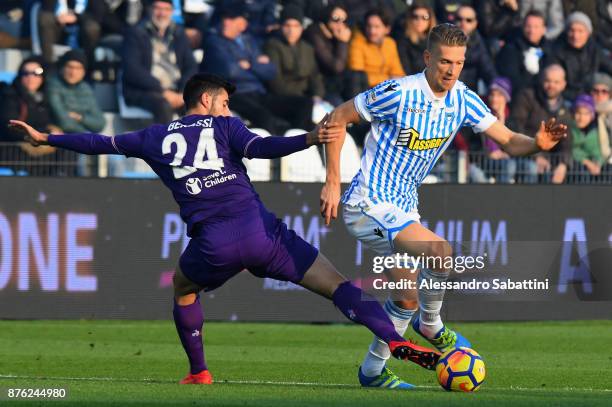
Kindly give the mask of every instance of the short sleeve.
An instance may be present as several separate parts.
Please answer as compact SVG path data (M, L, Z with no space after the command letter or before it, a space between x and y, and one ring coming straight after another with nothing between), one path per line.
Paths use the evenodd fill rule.
M354 102L356 110L363 119L369 122L376 120L382 121L394 118L399 110L402 96L402 91L400 83L396 80L392 79L383 82L368 90L357 95Z
M473 128L474 132L478 133L486 131L491 125L497 121L497 118L492 114L490 110L475 92L468 89L465 93L466 116L463 124L464 126Z
M111 142L113 146L117 152L124 155L128 157L141 157L147 129L144 129L139 131L127 133L122 134L111 137Z
M229 143L232 149L236 153L241 157L246 157L248 149L251 143L260 136L247 129L247 128L241 120L231 117L233 118L229 118Z

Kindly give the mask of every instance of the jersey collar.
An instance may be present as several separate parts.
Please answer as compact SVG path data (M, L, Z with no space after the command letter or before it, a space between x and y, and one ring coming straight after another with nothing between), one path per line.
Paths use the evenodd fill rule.
M427 81L425 73L426 69L418 75L418 82L419 86L424 93L428 100L435 103L443 103L448 93L448 90L443 96L439 97L435 96Z

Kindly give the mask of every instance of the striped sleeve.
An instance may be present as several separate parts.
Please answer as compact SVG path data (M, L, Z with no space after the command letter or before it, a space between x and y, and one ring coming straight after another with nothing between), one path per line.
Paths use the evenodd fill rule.
M355 107L360 116L365 120L369 122L376 120L382 121L394 118L398 112L402 96L402 89L400 83L396 80L392 79L381 83L370 89L361 93L355 97Z
M479 133L487 130L497 119L491 112L490 110L476 93L468 89L464 93L465 98L466 116L464 122L464 126L473 128L475 132Z

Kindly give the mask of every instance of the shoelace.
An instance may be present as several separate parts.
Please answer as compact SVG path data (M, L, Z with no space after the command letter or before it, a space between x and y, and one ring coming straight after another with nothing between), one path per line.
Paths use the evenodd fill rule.
M395 374L388 368L385 367L384 372L385 376L388 378L392 379L392 381L395 380L400 381L398 382L403 383L403 381Z
M439 338L433 340L433 341L437 342L435 343L444 347L454 344L456 341L456 333L448 329L445 329Z

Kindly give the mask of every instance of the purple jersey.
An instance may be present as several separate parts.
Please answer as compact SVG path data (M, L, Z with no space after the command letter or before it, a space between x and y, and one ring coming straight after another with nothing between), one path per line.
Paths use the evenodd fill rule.
M251 132L237 118L190 115L165 125L154 125L143 130L111 137L95 134L48 135L48 144L87 154L121 154L145 160L171 191L180 208L181 217L188 225L188 235L192 238L180 261L182 271L190 279L208 290L216 288L243 269L247 269L256 276L273 278L298 283L317 257L319 251L298 236L264 207L249 180L241 158L277 158L308 148L307 134L291 137L272 137L262 138Z
M127 156L141 158L149 165L171 191L180 208L180 214L191 232L194 224L212 217L233 217L259 205L259 197L252 186L242 159L252 141L259 137L248 130L240 120L233 117L190 115L165 125L154 125L137 132L114 136L112 142L117 150Z

